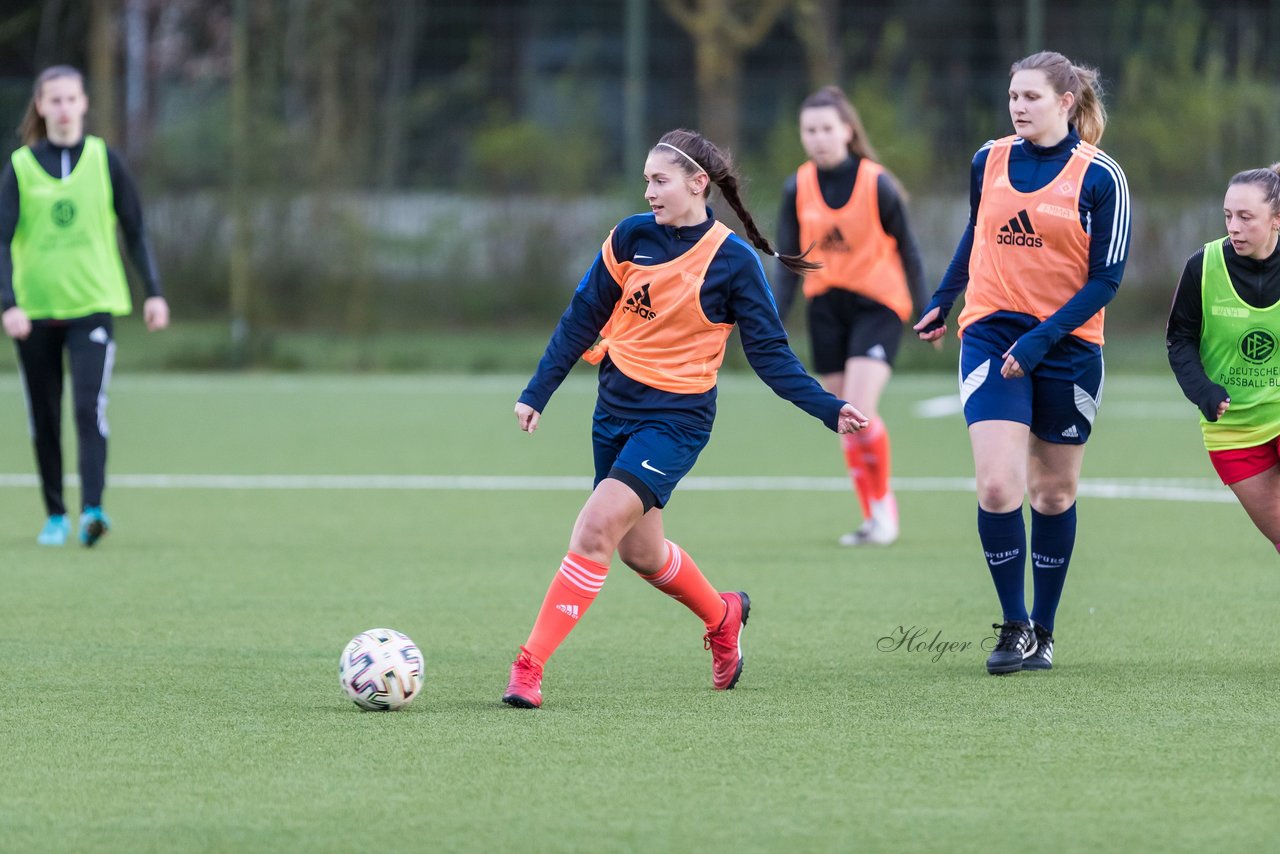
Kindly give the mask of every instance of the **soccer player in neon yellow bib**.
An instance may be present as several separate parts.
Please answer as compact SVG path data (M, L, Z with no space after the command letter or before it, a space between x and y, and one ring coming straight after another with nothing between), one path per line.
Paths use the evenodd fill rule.
M118 157L97 137L85 135L84 125L88 104L81 73L70 66L54 66L39 74L21 129L24 146L13 153L0 178L0 315L5 333L16 341L48 521L36 539L42 545L64 545L71 531L62 494L61 413L64 349L69 359L78 444L82 508L78 537L85 546L93 546L111 527L102 507L107 449L106 393L114 361L113 317L130 314L132 304L117 244L117 223L122 227L129 253L147 289L143 318L151 331L167 328L169 312L145 235L137 189Z
M1227 237L1212 240L1187 261L1171 307L1166 340L1170 364L1186 397L1200 409L1203 438L1210 460L1223 482L1229 486L1261 533L1280 550L1280 333L1280 165L1240 172L1231 178L1223 201Z

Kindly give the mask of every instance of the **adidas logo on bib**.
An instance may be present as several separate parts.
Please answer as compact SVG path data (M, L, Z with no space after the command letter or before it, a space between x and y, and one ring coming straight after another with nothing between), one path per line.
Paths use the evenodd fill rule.
M1000 227L996 239L997 244L1012 246L1022 246L1032 248L1042 248L1043 240L1034 230L1027 211L1023 209L1005 225Z
M656 312L653 310L649 290L652 283L646 283L626 300L623 308L624 312L633 312L646 320L650 320L656 317Z

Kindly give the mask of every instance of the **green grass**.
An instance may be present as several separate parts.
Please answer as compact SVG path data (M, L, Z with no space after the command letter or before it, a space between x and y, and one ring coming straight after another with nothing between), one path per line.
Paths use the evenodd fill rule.
M1043 851L1274 850L1280 802L1275 687L1280 651L1272 631L1279 584L1275 554L1234 503L1082 499L1079 540L1059 619L1053 672L988 678L979 644L998 610L977 545L972 494L903 490L904 538L890 550L853 552L833 544L852 523L852 496L827 491L678 491L668 511L668 534L685 546L716 585L750 591L754 607L744 639L748 665L737 691L713 693L698 621L616 564L602 597L548 666L543 710L522 713L497 702L517 645L523 641L585 495L570 491L108 489L115 529L98 549L39 550L32 541L42 519L34 487L0 487L0 661L1 850L598 851L986 851L1014 845ZM113 474L254 474L589 475L590 378L575 375L552 403L534 437L517 433L510 410L524 377L121 375L112 386ZM1084 478L1193 478L1212 485L1193 412L1164 377L1111 376ZM726 378L716 433L695 476L840 476L836 439L748 378ZM409 633L427 656L427 693L399 714L361 713L339 693L337 655L355 632L381 624ZM972 474L960 417L925 419L912 414L915 401L953 391L952 377L899 376L885 400L901 479ZM32 471L17 381L0 378L0 474ZM974 646L942 655L876 648L901 625Z
M527 325L510 328L425 328L414 331L380 331L363 335L344 330L292 329L258 326L240 350L233 349L228 322L192 320L179 316L166 332L147 334L138 315L116 320L117 364L120 371L217 371L247 369L286 372L350 372L523 373L535 366L558 316L530 318ZM1110 311L1106 355L1109 370L1148 373L1168 371L1163 341L1164 317L1152 314L1143 301L1145 294L1122 291ZM939 353L908 336L903 340L897 361L900 371L953 373L955 369L955 339L949 336L947 347ZM802 307L794 308L789 319L793 348L807 359L809 352ZM726 352L725 368L733 373L749 370L740 345L733 341ZM12 346L0 346L0 373L14 369L17 360Z

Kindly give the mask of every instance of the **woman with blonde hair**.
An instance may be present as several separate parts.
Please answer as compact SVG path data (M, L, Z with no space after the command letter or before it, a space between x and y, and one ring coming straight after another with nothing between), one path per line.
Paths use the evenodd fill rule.
M914 329L928 342L944 336L946 315L963 291L966 305L960 315L960 390L975 463L979 537L1003 613L998 639L986 667L992 675L1052 668L1056 614L1076 537L1076 497L1084 449L1100 404L1103 381L1103 308L1117 292L1128 256L1130 215L1128 185L1119 164L1097 147L1106 123L1096 70L1075 64L1059 53L1040 52L1013 63L1007 96L1014 134L984 144L971 161L970 219L944 278ZM1030 550L1033 564L1034 604L1028 615L1024 589L1028 539L1023 516L1024 495L1031 505Z

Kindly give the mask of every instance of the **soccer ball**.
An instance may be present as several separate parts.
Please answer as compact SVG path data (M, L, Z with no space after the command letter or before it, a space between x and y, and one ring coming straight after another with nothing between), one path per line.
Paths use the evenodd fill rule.
M375 628L358 634L348 643L340 658L340 682L344 690L357 706L365 710L388 711L404 707L420 693L424 684L422 655L413 641L401 632L386 628Z

